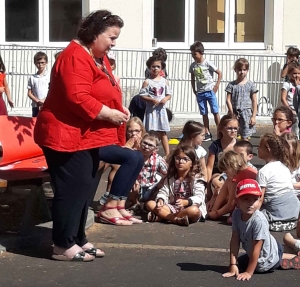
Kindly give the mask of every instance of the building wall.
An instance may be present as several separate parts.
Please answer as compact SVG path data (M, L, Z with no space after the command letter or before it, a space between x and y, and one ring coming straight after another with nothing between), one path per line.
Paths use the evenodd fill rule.
M287 0L289 1L284 1L283 16L283 41L284 51L288 48L284 46L298 45L296 46L300 49L300 26L298 23L298 21L300 13L300 4L299 0Z
M152 33L152 20L150 16L151 15L152 5L153 2L150 0L132 0L128 1L120 0L88 0L88 8L90 12L95 10L102 9L106 9L121 17L124 21L124 27L118 40L117 41L117 46L124 48L147 48L151 47Z

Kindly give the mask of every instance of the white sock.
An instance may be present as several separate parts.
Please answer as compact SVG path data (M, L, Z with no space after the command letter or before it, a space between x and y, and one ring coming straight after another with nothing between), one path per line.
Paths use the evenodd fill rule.
M296 242L294 246L296 251L300 251L300 240L298 240L300 239L296 240Z

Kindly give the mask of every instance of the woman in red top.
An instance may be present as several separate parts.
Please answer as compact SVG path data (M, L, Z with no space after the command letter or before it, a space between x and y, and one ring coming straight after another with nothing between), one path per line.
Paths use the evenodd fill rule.
M53 221L53 237L54 245L52 258L59 260L90 261L97 257L103 257L105 252L96 248L86 239L85 230L88 208L93 199L100 180L99 160L124 165L123 174L116 177L120 182L115 183L111 198L107 204L107 211L102 213L109 223L128 225L133 224L123 218L117 208L117 200L126 198L143 164L143 156L139 153L123 147L125 140L125 128L123 123L129 119L129 110L122 106L121 89L114 80L106 55L115 44L123 24L122 19L106 10L100 10L92 13L82 20L77 36L62 52L52 68L49 92L43 107L38 116L34 133L35 142L41 146L45 155L54 188L54 195L52 211Z

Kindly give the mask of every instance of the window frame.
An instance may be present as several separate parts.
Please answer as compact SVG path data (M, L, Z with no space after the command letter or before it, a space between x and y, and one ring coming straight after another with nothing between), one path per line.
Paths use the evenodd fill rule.
M39 13L38 30L39 41L35 42L31 41L30 42L26 41L13 41L13 42L4 40L6 36L5 17L5 1L0 1L0 43L8 45L17 44L17 45L34 46L62 47L65 47L70 41L56 42L50 42L49 39L49 0L44 0L42 1L38 1L39 5L38 9ZM87 11L88 5L89 0L82 0L82 10L81 14L84 15L84 12Z
M270 9L267 9L268 1L265 1L265 9L264 32L264 42L234 42L235 22L235 1L231 0L225 0L225 42L203 42L205 49L224 49L226 50L235 49L252 50L250 49L262 50L266 50L266 29L267 21L270 17L269 13L271 13ZM185 42L163 42L157 41L157 47L163 46L166 49L188 49L190 45L194 44L194 27L195 23L194 19L195 11L195 0L189 0L185 2ZM154 19L154 0L153 0L152 19ZM153 22L152 33L154 39L154 24Z

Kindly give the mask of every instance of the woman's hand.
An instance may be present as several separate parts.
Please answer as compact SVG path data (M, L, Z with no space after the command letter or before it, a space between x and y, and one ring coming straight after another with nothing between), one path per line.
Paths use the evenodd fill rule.
M237 266L238 265L230 265L230 267L229 272L223 274L221 275L225 278L236 276L237 278L239 275L239 270Z
M117 125L120 125L124 123L125 121L126 123L129 117L128 116L128 115L120 111L115 109L111 109L110 118L109 116L109 121Z
M127 116L127 122L129 120L130 116L130 112L128 108L124 106L123 105L123 110L124 112Z

